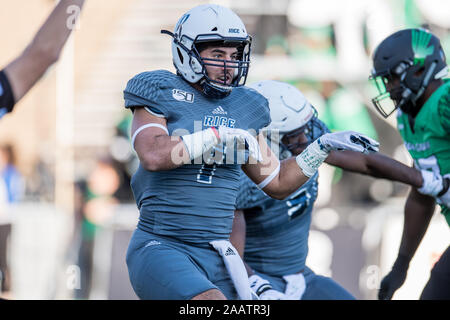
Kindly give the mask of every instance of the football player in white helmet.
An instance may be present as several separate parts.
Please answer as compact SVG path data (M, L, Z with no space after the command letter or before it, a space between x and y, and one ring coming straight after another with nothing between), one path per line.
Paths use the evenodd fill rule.
M127 261L131 283L138 296L143 299L219 299L232 298L251 299L252 295L243 263L228 239L231 231L240 172L240 168L269 195L276 198L284 198L309 179L332 150L350 149L361 152L378 151L378 143L356 132L342 132L324 135L309 145L302 154L280 162L267 145L261 130L271 122L267 100L256 91L244 86L249 67L251 39L239 17L229 9L218 5L206 4L195 7L182 16L172 32L162 31L172 35L172 53L176 74L163 70L140 73L130 80L124 92L125 107L133 111L132 144L140 160L140 166L133 176L131 184L140 213L139 223L128 248Z
M241 175L241 181L236 204L235 220L231 240L242 256L247 267L250 285L261 299L354 299L350 293L330 278L317 275L305 265L308 248L308 237L312 210L318 189L316 173L303 185L284 200L274 200L267 196L252 182L245 175ZM327 126L317 118L317 112L298 89L287 83L268 80L249 85L268 99L272 123L266 128L272 149L280 149L280 159L298 155L313 141L328 132ZM405 183L417 188L423 193L435 196L443 186L443 180L426 171L421 171L411 168L378 153L367 154L351 151L336 152L331 151L325 162L353 172ZM279 147L271 133L275 132L281 140Z
M248 34L242 20L232 11L224 7L207 5L198 7L183 15L176 25L173 33L166 30L160 31L173 36L172 51L173 62L177 72L187 81L201 88L206 95L213 97L223 97L230 93L232 88L245 84L248 72L250 61L251 38ZM216 51L217 47L230 47L238 50L229 49L234 52L230 59L220 55L220 52ZM203 52L209 47L209 51Z

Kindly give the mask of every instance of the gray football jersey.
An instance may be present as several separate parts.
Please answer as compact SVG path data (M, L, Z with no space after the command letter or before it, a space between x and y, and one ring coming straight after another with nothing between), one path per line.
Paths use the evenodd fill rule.
M272 199L257 187L243 172L240 178L240 185L236 204L236 208L244 211L246 222L246 241L244 255L244 260L254 269L259 272L276 276L281 276L298 272L304 269L308 250L308 238L311 221L311 214L318 192L318 172L314 175L300 188L284 200ZM316 120L318 125L314 127L316 137L330 131L321 120Z
M180 166L173 170L150 172L140 166L132 178L131 185L136 202L140 211L138 227L145 231L160 235L173 237L183 241L200 244L219 239L228 239L232 224L234 209L239 184L240 164L228 163L228 155L211 164L203 162ZM225 126L257 131L271 123L267 100L254 90L246 87L237 87L224 99L210 99L191 86L179 76L164 70L140 73L129 81L124 92L125 108L146 107L166 118L169 135L181 135L188 134L214 126Z

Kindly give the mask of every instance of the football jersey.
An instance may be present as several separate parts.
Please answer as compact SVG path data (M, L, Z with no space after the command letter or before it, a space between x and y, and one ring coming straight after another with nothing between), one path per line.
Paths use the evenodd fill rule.
M446 80L427 100L415 118L414 126L412 129L408 116L400 110L397 113L397 127L404 141L406 147L414 160L416 167L421 169L433 171L434 173L442 175L450 174L450 81ZM448 207L441 205L441 212L445 217L450 227L450 210Z
M299 272L305 268L305 263L308 252L308 239L311 220L312 209L318 193L318 173L316 172L306 183L284 200L272 199L256 186L245 174L241 173L239 191L235 207L244 211L246 223L246 240L244 254L244 261L250 265L255 271L276 276L281 276ZM314 136L318 137L329 131L323 122L316 120L320 125L314 128Z
M10 84L6 75L3 70L0 70L0 118L2 117L7 113L12 111L14 104L14 97Z
M200 244L219 239L228 239L231 231L234 213L234 207L239 184L240 165L236 163L236 156L230 164L228 155L211 164L203 162L184 165L172 170L160 171L148 171L139 166L131 181L131 186L140 214L138 228L158 235L174 237L182 241ZM247 130L252 129L256 132L270 123L270 114L267 100L254 90L246 87L235 87L228 96L222 99L210 99L195 89L179 76L164 70L140 73L129 81L124 92L125 107L132 108L145 106L166 119L169 136L188 134L214 126L225 126ZM224 152L219 147L217 151Z

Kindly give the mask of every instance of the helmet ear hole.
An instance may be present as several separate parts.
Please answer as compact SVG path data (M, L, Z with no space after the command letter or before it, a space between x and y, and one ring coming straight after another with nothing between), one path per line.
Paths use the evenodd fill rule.
M177 48L177 53L181 62L182 65L184 62L184 58L179 48L177 46L176 50Z

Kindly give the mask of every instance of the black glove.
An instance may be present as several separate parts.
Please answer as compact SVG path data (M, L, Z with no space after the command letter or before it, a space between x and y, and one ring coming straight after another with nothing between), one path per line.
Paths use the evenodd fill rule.
M401 287L406 279L408 267L409 267L410 258L403 255L399 255L396 260L393 266L391 271L383 278L380 285L380 289L378 295L378 300L390 300L397 289Z

